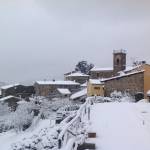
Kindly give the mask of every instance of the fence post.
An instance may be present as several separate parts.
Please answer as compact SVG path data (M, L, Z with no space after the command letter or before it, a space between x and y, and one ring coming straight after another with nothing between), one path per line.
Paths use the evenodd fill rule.
M60 138L58 141L58 149L60 149L62 145L62 142Z
M88 120L90 120L90 107L88 107Z

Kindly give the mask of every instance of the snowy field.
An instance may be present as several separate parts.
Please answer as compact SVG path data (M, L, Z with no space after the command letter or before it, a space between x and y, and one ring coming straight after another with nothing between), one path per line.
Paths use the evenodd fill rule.
M91 127L90 125L89 131L96 132L98 138L94 139L90 139L86 142L91 142L96 144L96 149L99 150L150 150L150 104L146 103L102 103L98 104L94 104L92 107L91 114Z

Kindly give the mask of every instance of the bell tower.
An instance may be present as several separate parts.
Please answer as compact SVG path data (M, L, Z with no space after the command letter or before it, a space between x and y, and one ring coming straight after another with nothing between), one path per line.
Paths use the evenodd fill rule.
M122 50L114 50L113 53L113 63L114 73L116 76L117 72L122 71L126 69L126 50L120 49Z

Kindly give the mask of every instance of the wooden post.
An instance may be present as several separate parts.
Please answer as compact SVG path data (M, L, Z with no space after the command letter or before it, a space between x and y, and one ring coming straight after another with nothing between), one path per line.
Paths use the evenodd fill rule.
M88 120L90 120L90 107L88 107Z
M62 143L61 139L59 139L58 142L58 149L61 149Z

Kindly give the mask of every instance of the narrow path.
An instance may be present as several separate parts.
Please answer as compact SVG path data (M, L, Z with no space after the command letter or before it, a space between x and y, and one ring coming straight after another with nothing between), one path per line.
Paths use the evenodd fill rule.
M150 150L150 131L146 129L145 124L144 126L142 120L140 120L135 112L136 104L130 103L106 103L102 104L96 104L92 106L91 115L91 124L90 131L94 131L98 134L96 139L92 139L91 142L95 142L96 144L97 150ZM138 115L143 115L139 113ZM150 113L149 116L150 118Z

